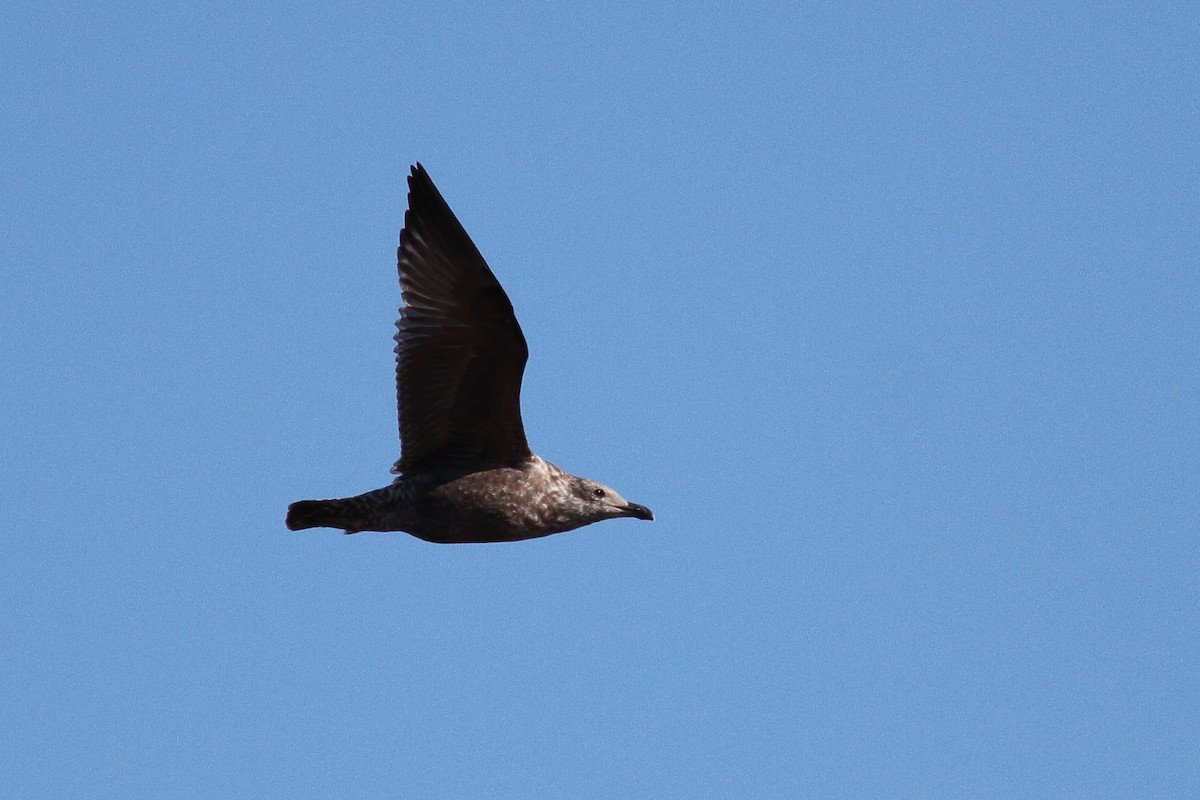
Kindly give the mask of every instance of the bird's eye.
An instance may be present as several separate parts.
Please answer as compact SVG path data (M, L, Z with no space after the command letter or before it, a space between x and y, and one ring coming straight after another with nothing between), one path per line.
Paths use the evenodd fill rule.
M599 488L597 488L592 491L595 498L603 498L606 494L604 490Z

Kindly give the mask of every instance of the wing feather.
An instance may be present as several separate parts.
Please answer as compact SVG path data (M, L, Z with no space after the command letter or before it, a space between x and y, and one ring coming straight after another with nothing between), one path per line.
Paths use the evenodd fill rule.
M416 164L409 178L409 204L398 250L398 272L403 301L396 332L397 391L401 455L392 472L478 462L499 464L518 463L530 457L520 413L520 388L529 350L506 293L422 166Z

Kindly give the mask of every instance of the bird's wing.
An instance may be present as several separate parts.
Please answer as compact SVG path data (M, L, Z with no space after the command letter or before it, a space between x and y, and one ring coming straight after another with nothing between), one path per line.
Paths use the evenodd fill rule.
M398 268L403 304L396 326L397 386L401 456L391 471L398 473L418 468L479 462L514 463L530 457L520 413L520 389L528 349L506 293L422 166L416 164L409 178L409 203L398 251Z

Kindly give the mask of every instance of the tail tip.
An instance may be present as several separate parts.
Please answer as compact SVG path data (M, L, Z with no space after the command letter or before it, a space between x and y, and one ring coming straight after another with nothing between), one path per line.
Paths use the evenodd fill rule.
M314 500L303 500L292 503L288 507L285 524L288 529L294 531L302 530L321 526L320 519L323 502Z

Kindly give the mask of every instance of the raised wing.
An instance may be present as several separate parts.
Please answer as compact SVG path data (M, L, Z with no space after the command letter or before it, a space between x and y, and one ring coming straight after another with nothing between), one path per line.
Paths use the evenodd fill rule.
M409 178L409 203L398 251L398 269L403 301L396 332L397 388L401 457L392 468L394 474L420 468L478 463L500 464L517 463L531 456L520 415L520 390L528 349L506 293L422 166L416 164Z

